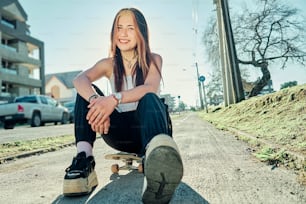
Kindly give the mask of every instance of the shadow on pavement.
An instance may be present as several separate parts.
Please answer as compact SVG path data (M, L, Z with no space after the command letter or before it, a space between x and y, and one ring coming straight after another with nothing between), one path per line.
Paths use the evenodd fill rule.
M63 195L59 195L51 204L79 204L83 203L94 204L98 203L100 204L119 203L117 204L125 203L140 204L142 203L141 198L143 179L143 174L140 174L134 171L133 171L125 175L121 175L113 174L110 178L111 182L99 190L97 188L91 195L76 197L64 197ZM209 204L204 198L185 183L181 182L176 191L170 203L171 204Z

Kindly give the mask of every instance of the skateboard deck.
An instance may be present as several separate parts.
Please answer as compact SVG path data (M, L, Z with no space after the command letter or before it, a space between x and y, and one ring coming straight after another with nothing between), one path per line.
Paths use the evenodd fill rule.
M123 166L119 166L119 164L114 164L111 166L111 170L113 173L117 173L121 170L129 170L129 171L133 170L137 170L142 173L143 172L142 163L142 158L137 156L137 154L121 152L118 153L105 155L105 159L114 160L121 160L124 164ZM138 166L134 165L133 164L134 160L137 164L138 162Z

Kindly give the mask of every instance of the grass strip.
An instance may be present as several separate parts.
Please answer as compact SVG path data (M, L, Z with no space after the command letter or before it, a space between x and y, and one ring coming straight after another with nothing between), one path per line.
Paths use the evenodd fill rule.
M11 142L0 144L0 159L3 158L12 157L15 155L19 155L24 153L33 152L36 150L50 149L51 148L55 150L65 145L70 144L74 142L74 136L72 135L62 135L64 136L51 137L35 139L36 140L19 141Z

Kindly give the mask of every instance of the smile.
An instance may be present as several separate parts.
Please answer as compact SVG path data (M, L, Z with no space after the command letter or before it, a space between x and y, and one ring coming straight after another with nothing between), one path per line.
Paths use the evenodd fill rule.
M122 43L128 43L129 41L130 40L123 39L119 39L119 42Z

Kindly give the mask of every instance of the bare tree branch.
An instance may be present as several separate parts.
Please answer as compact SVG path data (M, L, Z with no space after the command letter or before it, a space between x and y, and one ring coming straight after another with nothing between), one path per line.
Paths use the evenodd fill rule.
M270 78L269 66L274 63L280 64L280 69L286 69L289 61L295 63L305 65L306 59L306 43L306 32L304 22L306 22L299 13L298 9L289 7L291 6L284 4L279 0L257 0L256 4L257 8L252 10L250 10L246 7L240 15L238 14L232 17L232 25L239 63L243 65L253 65L248 67L259 68L262 74L261 79L257 81L253 91L252 90L249 96L256 96L268 82ZM215 51L219 49L218 38L216 35L216 22L214 26L206 29L205 37L203 37L205 46L210 59L214 59L215 63L219 60L219 56Z

